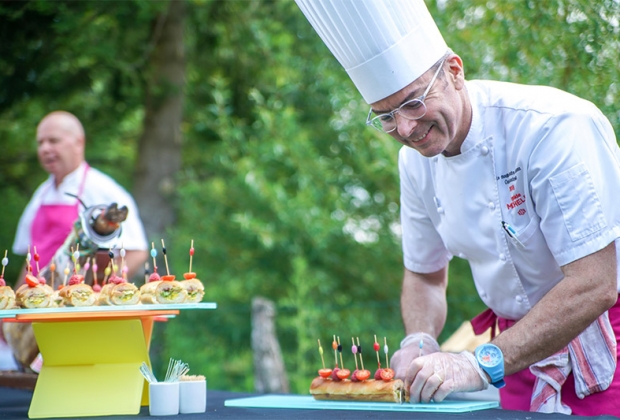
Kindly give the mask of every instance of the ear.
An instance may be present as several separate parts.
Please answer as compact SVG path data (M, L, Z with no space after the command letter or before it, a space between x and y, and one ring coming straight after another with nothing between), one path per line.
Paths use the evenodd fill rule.
M453 53L446 61L448 68L446 72L447 77L452 81L456 89L459 90L463 88L465 84L465 80L463 63L461 57Z

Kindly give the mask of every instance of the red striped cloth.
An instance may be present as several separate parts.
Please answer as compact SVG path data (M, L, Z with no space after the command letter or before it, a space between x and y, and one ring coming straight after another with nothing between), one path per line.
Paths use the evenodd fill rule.
M547 413L556 412L567 414L571 414L571 408L561 402L561 389L572 370L575 381L575 389L579 398L583 398L594 393L606 390L613 380L616 367L616 338L609 320L608 312L604 312L599 318L568 344L568 346L551 356L530 366L530 370L536 377L529 410ZM489 308L472 320L472 325L476 334L480 334L492 327L492 337L494 333L497 317Z

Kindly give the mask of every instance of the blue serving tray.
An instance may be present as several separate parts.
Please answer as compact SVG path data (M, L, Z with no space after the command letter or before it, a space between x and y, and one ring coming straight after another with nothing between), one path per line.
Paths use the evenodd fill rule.
M294 395L274 395L271 394L262 396L225 400L225 406L232 407L263 408L316 409L347 410L395 411L418 412L432 412L459 413L475 411L494 408L498 408L500 404L496 401L464 401L446 400L440 403L421 403L417 404L405 403L401 404L393 403L348 401L335 401L315 400L312 396Z

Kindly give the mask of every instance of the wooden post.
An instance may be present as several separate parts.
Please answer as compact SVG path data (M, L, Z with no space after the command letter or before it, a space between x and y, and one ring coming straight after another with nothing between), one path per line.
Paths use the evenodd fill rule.
M252 335L251 340L253 352L255 379L255 391L259 393L289 393L290 389L288 379L275 329L275 322L276 310L273 302L261 297L255 297L252 301Z

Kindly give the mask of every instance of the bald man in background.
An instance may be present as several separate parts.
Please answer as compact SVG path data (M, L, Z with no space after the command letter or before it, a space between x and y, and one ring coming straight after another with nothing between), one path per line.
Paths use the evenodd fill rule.
M34 246L39 256L39 267L45 267L70 234L74 223L82 210L80 200L87 206L117 203L119 207L126 206L128 210L127 218L122 225L122 235L117 242L126 250L125 263L128 269L128 278L133 278L148 257L148 244L136 203L130 194L110 177L91 167L85 162L85 133L82 125L76 116L66 111L54 111L44 117L38 125L36 134L38 157L41 165L49 174L49 178L38 187L20 218L13 246L13 252L18 255L27 255L29 248L34 252ZM28 365L32 355L25 355L21 357L16 353L19 362L23 365ZM23 284L26 271L25 264L15 286ZM98 264L101 278L108 258L106 250L104 264ZM66 267L57 267L58 272L62 272Z
M47 265L56 251L63 244L79 214L81 203L73 196L78 196L86 206L116 203L129 209L127 219L123 224L122 236L120 241L126 251L125 262L128 268L128 277L135 275L148 257L148 245L136 203L129 193L110 177L91 167L85 162L85 134L82 124L73 114L63 111L55 111L45 116L38 125L36 134L38 157L43 168L50 174L47 180L38 187L20 219L12 251L18 255L27 255L28 246L36 246L40 259L39 263L41 267Z

